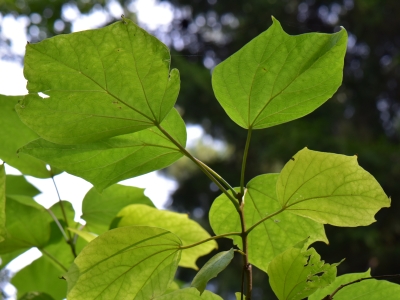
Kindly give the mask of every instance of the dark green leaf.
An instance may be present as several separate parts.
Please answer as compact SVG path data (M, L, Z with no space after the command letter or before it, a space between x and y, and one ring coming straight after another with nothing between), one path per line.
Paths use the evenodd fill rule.
M276 186L279 203L289 211L295 214L309 218L321 223L326 223L338 226L346 226L351 227L368 225L375 221L374 216L381 207L390 207L390 200L374 177L358 165L357 156L348 156L314 151L304 148L295 155L285 166L281 172Z
M230 57L215 67L212 76L212 82L215 95L218 100L231 119L244 128L262 129L287 122L309 114L329 99L342 83L343 64L347 43L347 32L342 28L339 32L332 34L313 33L291 36L284 32L279 22L273 17L273 24L268 30L259 35Z
M176 271L180 257L180 251L181 242L177 236L165 230L159 228L143 226L130 226L111 230L101 235L86 246L75 260L65 277L68 283L68 300L115 299L129 299L146 300L157 297L165 291L172 280Z
M108 230L113 219L121 209L131 204L143 204L154 207L154 205L149 198L144 195L144 189L129 186L117 185L113 185L100 193L94 188L88 191L88 192L84 198L82 205L82 218L87 222L85 228L89 231L100 234Z
M125 19L102 29L83 31L66 35L59 35L41 42L27 45L25 59L24 74L28 81L27 88L30 94L24 98L22 104L16 106L17 111L23 121L43 138L54 143L65 144L85 143L142 130L161 123L176 101L180 85L179 72L175 69L169 72L170 60L169 50L165 45L129 20ZM42 98L36 94L41 91L50 98Z
M6 177L6 194L9 195L20 195L27 196L32 198L41 193L38 189L27 181L24 176L8 175Z
M69 173L83 178L89 181L100 191L109 186L119 181L137 176L166 167L182 157L182 154L176 146L171 142L156 128L152 128L143 131L111 138L96 142L78 145L59 145L51 143L42 139L39 139L23 147L20 151L41 159L54 166ZM184 147L186 142L186 129L183 120L174 108L161 125Z
M215 255L209 260L205 264L199 271L194 278L190 286L197 288L201 294L203 293L209 280L215 277L227 267L230 263L234 256L234 250L233 248L228 251L222 251Z
M168 230L179 237L182 242L182 246L186 246L210 238L210 235L196 222L188 218L188 214L182 214L164 210L160 210L146 205L134 204L125 207L118 213L113 224L116 227L136 225L142 225L158 227ZM183 250L179 264L181 266L195 269L197 270L196 260L201 256L205 255L217 248L217 243L213 240L191 248Z

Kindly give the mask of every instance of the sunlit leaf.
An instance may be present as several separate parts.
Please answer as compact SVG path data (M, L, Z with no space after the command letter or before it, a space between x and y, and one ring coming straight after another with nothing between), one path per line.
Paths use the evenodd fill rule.
M34 197L41 193L38 189L27 181L24 176L11 175L7 175L6 178L6 187L7 185L6 194L9 195L22 195L30 197Z
M287 207L286 210L298 215L310 218L321 223L326 223L338 226L346 226L350 227L368 225L375 221L374 216L381 207L390 207L390 200L386 195L379 184L373 176L358 165L357 156L348 156L314 151L304 148L295 155L285 166L281 172L277 182L277 196L282 207Z
M17 150L26 144L38 138L38 135L25 125L21 121L16 112L14 107L24 96L10 96L0 95L0 134L1 138L0 149L0 159L19 170L24 174L42 178L46 178L50 177L50 174L46 167L45 163L33 157L26 155L17 155Z
M30 292L25 294L20 298L17 300L54 300L54 298L49 295L45 293L35 292Z
M82 217L86 222L85 228L89 231L100 234L108 230L113 219L122 208L131 204L143 204L154 207L154 205L149 198L144 195L144 189L135 187L119 185L114 185L99 193L96 189L92 188L85 196L82 205L82 210L83 214Z
M14 259L26 251L26 249L20 249L13 252L9 252L4 254L0 254L0 271L9 263ZM1 242L0 244L0 248L2 246Z
M217 99L231 119L239 125L245 128L261 129L287 122L299 118L312 112L332 96L342 82L343 64L347 43L347 32L342 28L339 32L332 34L313 33L291 36L284 32L279 22L273 17L273 24L268 30L262 33L230 57L215 67L212 76L213 89Z
M248 236L249 258L250 262L262 270L266 272L270 261L276 256L297 243L309 237L308 243L310 244L316 241L322 241L328 244L323 225L309 219L295 215L289 212L284 211L279 214L263 222L250 232ZM281 208L276 195L276 184L279 174L264 174L254 178L247 184L247 188L245 196L245 211L246 228L250 227L265 217L277 211ZM241 231L240 219L234 207L225 195L220 195L213 203L209 215L211 226L216 234ZM237 236L232 236L234 242L242 249L242 243L241 238Z
M314 293L317 289L325 287L332 283L336 277L336 266L339 264L323 264L325 262L320 260L320 255L312 248L311 248L303 252L301 248L293 247L280 254L271 261L268 268L269 281L272 289L279 300L300 300Z
M61 35L33 44L27 44L24 65L24 74L28 81L27 88L30 94L26 96L21 104L16 106L17 112L25 123L46 140L62 144L71 144L89 142L142 130L160 123L172 108L177 98L180 84L179 73L176 69L169 71L170 61L171 60L169 50L165 45L129 20L125 19L101 29L83 31L65 35ZM38 92L43 92L49 98L40 98Z
M68 227L67 229L72 232L76 234L81 237L88 242L90 242L98 236L98 235L95 234L90 232L80 230L73 228Z
M223 299L219 296L211 292L206 290L205 292L200 295L199 291L195 288L186 288L184 289L178 290L174 292L163 295L159 297L153 298L156 300L198 300L196 299L203 300L221 300Z
M64 214L64 212L69 226L72 226L77 223L74 220L75 216L75 212L73 207L71 203L67 201L61 201L61 202L57 202L53 205L50 208L50 209L56 218L65 223L65 219ZM62 207L60 206L62 202Z
M245 296L242 297L242 294L240 292L236 292L235 294L236 300L246 299L245 298Z
M50 237L50 224L52 220L50 216L43 207L41 209L28 205L26 205L12 198L7 198L6 213L6 238L0 245L0 254L11 252L21 249L28 249L32 247L36 247L41 248L46 245Z
M67 286L66 281L61 278L65 271L58 268L51 262L50 262L48 257L42 256L21 270L12 278L11 282L17 289L17 296L20 297L30 291L46 293L53 297L54 299L59 300L65 299L67 290Z
M188 218L188 214L182 214L164 210L159 210L146 205L139 205L130 205L122 209L117 215L113 223L113 227L118 227L134 225L143 225L159 227L170 231L179 237L183 246L189 245L211 237L197 222L196 222ZM182 251L181 258L179 265L185 267L197 269L196 261L199 257L207 254L217 247L217 243L213 240Z
M92 143L88 143L79 145L58 145L47 141L43 139L36 140L20 149L20 151L38 158L56 167L69 173L83 178L90 182L100 191L109 186L122 180L137 176L166 167L183 156L176 146L170 141L156 128L152 128L143 131L111 138ZM161 125L167 132L184 146L186 143L186 130L184 122L174 108Z
M176 271L180 257L180 251L181 242L177 236L163 229L144 226L129 226L108 231L101 235L86 246L75 260L65 277L68 283L68 300L115 299L129 299L146 300L157 297L165 291L172 280Z
M5 239L6 233L6 177L4 164L1 164L0 167L0 242L1 242Z
M215 277L227 267L230 263L234 256L234 250L233 248L228 251L222 251L215 255L209 260L208 260L195 276L190 286L197 288L201 294L203 293L209 280Z

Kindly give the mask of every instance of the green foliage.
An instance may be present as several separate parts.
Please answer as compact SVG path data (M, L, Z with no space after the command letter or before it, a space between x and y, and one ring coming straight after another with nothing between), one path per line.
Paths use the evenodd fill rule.
M30 292L25 294L18 300L55 300L51 296L45 293L35 292Z
M289 37L274 17L272 26L214 69L212 85L217 99L234 122L248 130L239 187L234 188L217 173L186 150L186 126L178 112L173 108L180 88L179 72L175 69L170 71L170 53L166 46L123 16L121 21L101 29L62 35L27 46L24 73L28 81L28 95L14 97L0 96L0 129L17 128L3 133L5 142L0 145L0 158L29 176L52 177L56 171L47 171L45 164L81 177L95 185L85 196L82 209L86 226L74 222L75 212L70 202L60 201L47 210L31 199L40 192L20 176L5 176L3 164L0 168L0 253L3 266L28 248L37 247L44 255L19 272L12 281L23 299L134 299L198 299L215 300L223 298L206 290L207 283L229 265L233 258L235 250L221 251L208 260L194 278L190 288L181 288L174 279L178 266L197 269L196 260L217 248L216 239L229 237L238 248L236 252L243 257L242 287L236 298L252 299L252 265L269 274L271 287L279 299L299 300L309 296L312 300L324 297L359 275L347 275L336 278L336 264L325 264L313 248L305 249L318 240L328 243L323 224L352 227L372 224L377 211L390 205L390 201L374 177L358 165L356 157L312 151L305 148L293 156L279 173L258 175L245 185L245 171L252 130L266 128L294 120L312 112L332 96L341 84L347 34L343 28L335 34L313 33ZM185 155L223 192L213 202L209 215L210 224L217 236L212 236L199 224L184 214L156 209L142 189L114 184L120 181L166 167ZM398 292L399 286L385 281L365 280L340 290L335 299L351 299L366 294L387 299Z

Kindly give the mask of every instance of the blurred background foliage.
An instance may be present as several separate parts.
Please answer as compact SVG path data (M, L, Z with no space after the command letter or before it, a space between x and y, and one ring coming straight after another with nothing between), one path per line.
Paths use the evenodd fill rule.
M343 84L332 99L307 117L278 126L253 132L246 174L247 181L259 174L279 171L290 157L305 146L313 150L339 153L349 155L357 154L360 165L375 176L392 200L392 207L381 211L376 215L377 222L368 227L348 228L325 227L331 245L315 244L323 259L331 263L347 258L338 268L339 274L364 271L370 267L374 275L400 273L400 154L399 150L400 124L400 51L400 1L396 0L220 0L172 0L154 2L174 12L170 25L157 28L143 26L158 37L170 47L172 52L172 66L180 70L182 84L177 106L186 122L201 125L206 133L205 139L190 147L195 155L206 162L234 186L239 184L240 168L246 133L229 119L215 99L211 86L211 73L214 66L232 54L271 25L271 15L275 16L281 23L286 32L292 35L315 31L329 33L337 31L341 25L349 31L349 41L345 64ZM62 33L69 33L73 28L74 15L92 15L99 12L99 27L120 19L111 6L118 6L120 11L133 20L137 20L138 7L135 1L103 1L81 0L66 2L62 0L1 0L0 11L4 20L8 14L25 21L29 41L34 42ZM186 212L209 230L207 213L212 202L219 193L214 185L187 160L182 160L163 172L179 180L179 188L172 197L170 208L177 211ZM234 292L239 290L241 260L237 260L208 286L226 299L231 299ZM254 299L274 299L268 286L267 274L254 270ZM10 40L0 34L0 54L2 59L23 61L23 56L12 52ZM177 276L184 282L190 282L196 272L181 268ZM232 246L229 240L220 241L220 250L226 250ZM209 258L205 257L199 261L200 266Z

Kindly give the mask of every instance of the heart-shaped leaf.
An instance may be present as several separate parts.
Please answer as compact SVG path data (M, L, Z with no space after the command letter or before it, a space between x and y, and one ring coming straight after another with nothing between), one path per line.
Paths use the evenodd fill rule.
M179 149L170 141L156 128L152 128L138 132L111 138L92 143L73 145L61 145L52 143L42 139L32 142L20 149L20 151L38 158L62 170L85 179L90 182L100 191L109 186L119 181L137 176L166 167L174 162L183 156ZM184 147L186 142L186 130L184 122L174 108L161 125L175 139Z
M259 35L230 57L215 67L212 76L213 89L217 99L231 119L239 125L247 129L251 128L256 129L266 128L299 118L312 112L330 98L340 85L342 81L343 64L347 43L347 32L342 28L339 32L332 34L313 33L291 36L284 32L279 22L273 17L273 24L268 30Z
M375 221L374 216L379 209L390 206L390 200L374 177L358 165L357 156L348 156L314 151L304 148L295 155L284 167L281 172L276 185L278 200L282 207L286 207L286 210L298 215L310 218L321 223L327 223L337 226L346 226L350 227L368 225Z
M78 32L66 35L61 35L33 44L27 44L24 65L24 75L28 81L27 88L30 94L26 96L21 104L15 107L24 123L46 140L61 144L75 144L95 141L110 137L139 131L161 123L176 101L180 85L179 72L175 69L169 72L170 60L169 50L165 45L129 20L125 19L104 28ZM37 94L41 92L50 97L42 98Z
M183 246L189 245L211 237L197 222L196 222L188 218L188 214L183 214L157 209L146 205L134 204L125 207L118 213L111 227L119 227L135 225L143 225L159 227L170 231L179 237ZM179 264L180 266L197 269L196 261L200 256L204 256L217 247L217 243L213 240L193 247L183 250Z
M142 226L129 226L108 231L94 240L85 247L75 260L65 277L68 284L68 292L67 299L72 300L111 299L129 299L146 300L157 297L165 291L172 280L176 271L180 257L180 251L181 242L177 236L161 228Z

